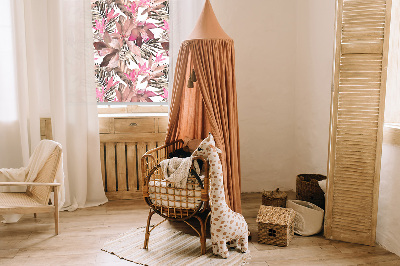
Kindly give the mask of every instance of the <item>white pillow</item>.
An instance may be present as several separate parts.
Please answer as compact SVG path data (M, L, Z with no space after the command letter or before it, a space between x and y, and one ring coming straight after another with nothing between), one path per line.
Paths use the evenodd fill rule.
M321 188L326 195L326 183L327 179L323 179L325 180L318 181L318 183Z

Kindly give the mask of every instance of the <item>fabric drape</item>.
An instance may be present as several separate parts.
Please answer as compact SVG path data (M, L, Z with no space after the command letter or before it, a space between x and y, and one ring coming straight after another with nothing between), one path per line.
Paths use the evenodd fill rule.
M217 146L222 150L221 160L223 169L226 200L231 209L237 212L241 212L241 192L239 135L237 105L237 99L234 69L235 65L234 44L232 39L196 39L186 41L182 43L175 68L175 73L173 89L171 97L169 125L166 139L166 143L179 139L189 138L194 139L205 138L210 131L213 135ZM190 74L194 69L197 80L194 84L194 88L187 88L187 81Z
M0 27L3 39L1 44L0 55L2 59L0 62L0 78L2 82L0 89L1 96L0 101L0 168L17 168L22 166L24 162L23 160L20 134L19 129L20 127L18 119L17 92L15 89L9 89L16 87L16 81L14 77L16 73L15 65L14 50L15 45L13 41L13 25L11 17L11 1L0 1L0 10L2 10L2 16L0 16ZM26 158L26 165L28 162L28 158Z
M63 162L65 178L65 199L64 210L73 210L80 208L99 205L107 201L104 191L101 175L97 107L95 92L93 59L91 13L90 1L82 0L16 0L11 2L12 18L11 23L14 40L12 47L15 67L14 76L16 83L14 87L8 88L17 92L14 105L18 106L17 115L12 122L18 126L8 127L20 136L20 141L15 141L6 145L1 144L1 150L20 150L16 159L11 165L6 165L0 162L0 167L17 167L26 166L31 153L40 141L40 117L52 117L53 139L61 144L63 148Z
M186 40L192 31L196 24L198 18L204 5L204 0L169 0L170 15L169 19L170 31L169 35L170 43L169 51L170 61L170 65L169 69L170 77L173 77L175 68L176 61L180 48L181 43ZM169 91L171 96L173 82L169 82Z

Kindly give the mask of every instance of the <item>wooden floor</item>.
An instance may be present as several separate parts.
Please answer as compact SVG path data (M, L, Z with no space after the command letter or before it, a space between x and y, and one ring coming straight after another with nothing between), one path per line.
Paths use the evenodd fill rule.
M60 217L60 235L54 236L53 218L48 214L38 214L38 218L34 219L32 215L26 215L16 224L0 224L0 265L135 265L100 250L105 241L132 228L140 227L145 225L148 213L148 208L142 200L127 200L123 201L112 201L102 206L83 209L72 212L61 212ZM310 237L295 236L289 247L284 248L261 244L257 244L257 225L255 220L262 195L258 193L243 194L243 213L248 223L253 237L250 244L251 258L250 265L400 265L400 258L379 246L373 247L327 240L321 235ZM165 223L161 226L185 228L190 231L185 224ZM162 221L158 216L153 222Z

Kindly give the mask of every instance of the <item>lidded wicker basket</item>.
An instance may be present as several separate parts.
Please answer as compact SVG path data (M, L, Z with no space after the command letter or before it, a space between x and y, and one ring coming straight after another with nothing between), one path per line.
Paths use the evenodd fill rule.
M274 245L283 247L288 246L294 235L294 220L297 213L292 209L261 205L258 214L256 222L258 223L258 242L260 243Z
M279 188L275 189L277 190L271 191L264 191L262 195L262 205L280 207L285 208L286 206L287 197L287 193L284 192L279 190Z
M326 176L318 174L299 174L296 178L296 199L299 200L310 202L314 204L323 209L325 209L325 198L323 190L322 190L317 182L326 179Z

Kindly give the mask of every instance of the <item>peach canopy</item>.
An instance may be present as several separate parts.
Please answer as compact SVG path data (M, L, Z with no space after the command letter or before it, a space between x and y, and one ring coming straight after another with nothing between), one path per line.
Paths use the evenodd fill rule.
M169 124L166 139L166 144L178 139L204 139L210 131L215 139L217 147L222 150L221 160L223 169L226 200L231 209L237 212L241 212L241 190L240 167L239 135L235 73L235 56L233 40L223 31L217 20L210 4L207 0L203 11L189 40L184 41L181 45L176 65L173 88L171 98ZM194 85L188 87L188 80L194 71L196 77L191 79Z

